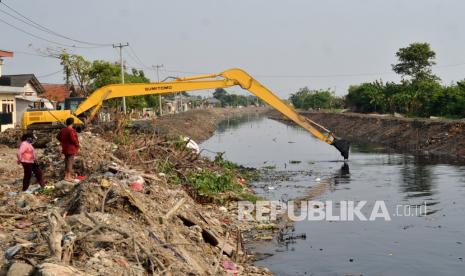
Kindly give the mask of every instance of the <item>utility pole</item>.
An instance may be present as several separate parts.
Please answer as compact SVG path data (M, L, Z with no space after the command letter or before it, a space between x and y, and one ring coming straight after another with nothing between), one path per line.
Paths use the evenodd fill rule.
M159 69L164 67L164 65L162 64L158 65L153 65L152 67L155 71L156 69L157 81L158 82L160 82L159 73ZM160 94L159 96L159 111L161 117L162 114L162 98Z
M124 78L124 70L123 57L122 53L123 47L125 47L129 46L129 43L124 44L120 43L118 44L113 44L113 48L119 48L120 53L120 57L121 75L121 83L123 84L125 83ZM125 97L122 98L123 110L124 114L126 114L126 101Z

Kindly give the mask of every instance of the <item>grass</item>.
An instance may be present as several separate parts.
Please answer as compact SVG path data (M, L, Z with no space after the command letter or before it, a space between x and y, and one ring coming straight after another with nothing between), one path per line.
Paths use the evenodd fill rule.
M235 175L229 171L224 173L220 173L214 172L205 169L198 172L193 172L188 175L188 180L197 191L202 195L212 196L221 193L228 191L232 191L236 193L240 193L243 189L241 185L237 183Z
M240 200L244 200L252 202L256 202L257 198L253 193L245 192L244 189L245 187L239 183L239 179L245 179L249 180L256 179L259 173L257 170L246 168L233 162L223 159L223 152L215 156L214 163L221 168L215 171L204 169L200 171L191 172L187 177L188 182L193 186L200 195L215 197L226 192L232 192Z
M224 159L223 155L225 154L223 153L217 153L214 159L214 163L223 168L228 169L238 169L243 167L231 161Z

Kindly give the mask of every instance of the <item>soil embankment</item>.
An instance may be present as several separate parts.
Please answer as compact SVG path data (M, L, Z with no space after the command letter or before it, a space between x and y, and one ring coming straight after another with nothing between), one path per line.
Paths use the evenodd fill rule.
M437 159L447 159L448 161L465 162L465 120L429 119L422 119L400 118L392 116L348 113L310 112L301 112L300 114L309 118L331 130L339 137L346 139L354 143L380 145L387 149L399 152L406 152L426 156ZM269 117L276 119L282 119L284 118L273 111Z
M150 127L154 126L156 130L162 134L172 137L175 137L180 135L187 136L198 142L204 141L205 140L212 136L217 127L218 123L228 118L228 117L251 113L263 113L269 110L267 107L246 107L244 108L216 108L196 110L191 110L183 113L166 115L159 118L154 121L138 122L142 128L149 126Z

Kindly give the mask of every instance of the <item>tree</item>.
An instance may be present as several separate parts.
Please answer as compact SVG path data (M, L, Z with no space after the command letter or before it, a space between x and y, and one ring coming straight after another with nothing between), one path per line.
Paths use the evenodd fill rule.
M399 61L397 64L393 64L392 67L393 71L403 76L403 77L407 76L414 80L420 80L425 79L434 80L438 80L438 77L432 74L431 68L435 63L436 54L430 47L429 43L411 43L408 47L400 48L396 54Z
M311 108L315 109L320 108L326 108L324 109L333 108L339 108L343 107L343 100L332 95L332 93L328 90L311 90L307 87L299 89L299 91L291 95L289 99L296 108L308 109Z
M75 84L74 81L78 85L83 96L87 96L90 92L89 85L91 82L90 72L92 68L92 62L88 61L79 55L71 55L63 51L59 56L61 64L64 68L64 72L65 76L66 84L70 86Z
M346 98L348 105L352 107L355 111L362 112L384 112L386 108L385 91L385 85L381 82L377 81L372 83L364 83L360 85L350 86L348 94Z
M64 67L65 76L68 72L72 78L68 84L72 85L75 81L79 86L83 96L88 96L93 91L106 85L121 83L121 68L119 64L101 60L96 60L92 62L79 55L71 55L64 52L60 55L61 63ZM158 98L154 95L145 95L147 96L129 97L127 99L127 106L131 108L158 107ZM125 83L145 83L149 82L149 79L145 77L144 72L141 70L132 69L131 73L125 72Z
M219 100L222 100L220 99L227 95L227 91L225 89L221 88L216 88L213 94L213 97Z

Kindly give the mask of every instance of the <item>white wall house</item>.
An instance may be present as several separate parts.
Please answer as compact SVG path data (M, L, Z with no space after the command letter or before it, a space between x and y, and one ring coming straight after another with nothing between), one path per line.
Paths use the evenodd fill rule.
M21 88L6 86L0 86L0 132L4 131L5 129L14 127L17 121L16 110L16 99L15 97L19 95L23 92Z
M9 107L0 111L1 112L6 110L12 113L13 118L12 123L1 127L1 131L7 128L18 126L20 126L23 113L32 107L35 108L44 108L53 109L53 106L48 99L39 98L37 94L42 94L45 90L33 74L21 74L19 75L6 75L0 76L0 87L2 87L0 91L4 91L4 93L0 92L5 102L12 104L10 110Z
M8 128L12 128L21 124L21 119L24 112L30 107L39 108L46 108L53 109L53 106L48 99L39 98L37 94L43 94L45 90L36 77L32 74L2 75L3 58L8 58L13 57L13 52L0 50L0 132Z

